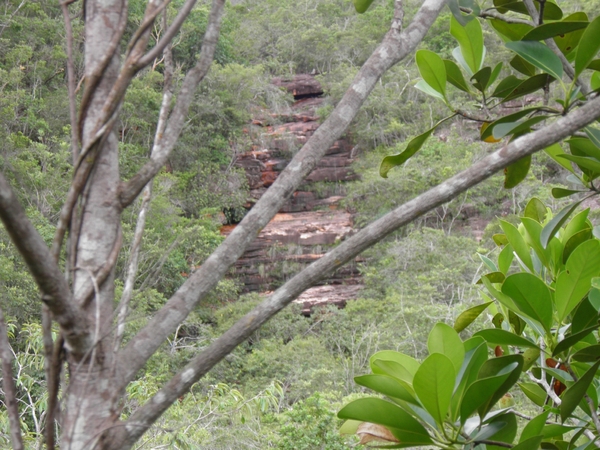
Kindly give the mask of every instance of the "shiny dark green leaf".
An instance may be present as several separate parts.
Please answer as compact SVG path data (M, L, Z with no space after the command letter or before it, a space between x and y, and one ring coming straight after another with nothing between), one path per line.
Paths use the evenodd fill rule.
M529 171L531 164L531 155L527 155L504 169L504 189L510 189L515 187L525 179Z
M574 169L570 163L564 159L558 156L565 154L562 148L559 143L556 143L546 148L545 147L544 152L560 165L572 173L574 173Z
M452 361L446 356L440 353L432 353L423 362L415 375L413 382L413 387L422 405L438 424L442 424L448 413L455 382L456 372Z
M538 68L557 79L562 79L563 73L564 72L562 64L558 56L553 53L546 45L536 41L518 41L514 42L510 42L505 44L507 48L515 52L524 59Z
M542 245L545 248L547 248L548 243L552 237L556 234L561 227L579 205L581 202L581 200L565 207L550 220L544 227L540 236Z
M367 11L370 6L373 2L375 0L353 0L356 11L361 14Z
M454 61L444 59L443 61L445 65L446 73L447 77L447 81L459 89L465 92L470 92L469 87L464 77L462 72L456 63L452 62Z
M504 98L503 102L509 101L527 95L545 87L548 82L554 80L548 75L544 73L530 77L522 82L508 95Z
M362 376L356 377L353 379L358 385L366 387L389 397L396 398L406 401L413 404L418 404L410 391L399 381L391 376L375 374L371 374Z
M437 54L431 51L422 49L417 51L415 57L417 66L422 78L426 83L443 96L445 96L446 90L446 71L444 62Z
M561 188L552 188L551 192L552 196L552 197L557 199L566 197L579 193L584 192L586 191L574 190L567 189Z
M511 67L512 67L519 72L529 77L536 75L536 67L532 64L527 61L519 55L515 55L510 62Z
M584 348L578 351L572 355L572 359L579 362L595 362L600 360L600 344L596 344Z
M505 278L505 277L504 273L497 271L496 271L484 275L478 280L476 284L482 284L483 282L482 278L486 278L488 280L492 283L500 283L504 282Z
M504 41L517 41L534 28L530 25L524 24L509 24L504 21L496 19L492 19L488 21L492 26L498 33L502 37Z
M546 23L539 26L528 32L521 40L526 41L541 41L578 30L586 28L590 22L586 21L572 21L562 20L564 21Z
M562 19L563 15L562 10L554 3L547 1L544 8L543 19L546 20L558 20ZM523 2L519 1L512 1L514 2L502 3L502 9L503 9L527 15L529 14ZM534 2L534 3L539 13L539 2Z
M461 54L472 74L478 72L482 64L484 53L484 46L482 29L478 20L469 21L465 26L461 25L452 15L451 20L450 32L459 43Z
M600 36L600 15L591 22L585 30L579 42L575 59L575 68L576 76L580 75L588 66L596 56L600 48L600 39L597 38Z
M539 406L544 406L547 395L545 391L537 384L528 382L518 384L521 389L526 396L534 403Z
M524 315L541 323L545 330L549 332L552 325L552 296L546 284L537 277L529 273L517 273L507 277L502 287L502 292L510 297Z
M594 379L599 366L600 366L600 361L597 361L572 385L562 394L562 402L560 406L560 411L561 419L563 422L569 418L585 395L588 388Z
M474 334L474 336L480 336L490 344L494 345L508 345L527 348L539 348L536 344L524 338L507 331L499 329L485 329L487 330L482 330Z
M573 334L565 336L565 338L560 342L558 344L552 352L552 356L555 356L569 349L574 345L586 337L591 333L600 327L600 325L597 324L593 326Z
M514 354L489 359L482 365L477 378L482 379L498 376L508 373L508 375L499 387L493 390L490 395L478 408L479 415L483 418L502 397L505 394L511 389L518 380L524 363L522 355ZM468 394L468 389L465 395L465 398Z
M519 79L513 75L510 75L503 79L499 82L491 96L498 98L503 98L511 93L523 80Z
M460 332L467 328L474 320L481 315L481 313L493 302L488 302L472 307L464 311L459 315L455 321L454 325L454 329L458 332Z
M536 115L525 120L509 123L504 123L494 126L493 133L493 137L496 139L500 139L508 135L518 136L522 134L530 131L531 127L547 119L549 117L545 115Z
M378 424L387 427L394 436L409 446L429 445L432 442L430 436L422 425L413 417L408 413L396 405L381 399L373 398L362 398L354 401L347 405L338 412L338 417L342 419L350 419Z
M535 197L532 197L527 204L524 210L524 217L530 218L534 220L539 223L543 223L546 217L547 211L546 207L542 201Z
M455 115L452 115L441 120L430 129L418 136L412 139L408 144L405 150L399 154L385 157L380 166L380 177L387 178L388 171L393 168L401 165L418 152L425 142L438 126Z
M575 49L578 45L585 29L578 30L563 34L558 35L553 38L555 42L561 51L568 59L570 62L575 56ZM579 11L567 16L564 20L564 22L589 22L588 15L584 12Z
M535 436L541 435L542 429L543 429L550 412L549 411L545 411L528 422L524 428L521 434L519 442L523 442ZM531 447L532 449L538 447Z
M480 92L484 92L489 84L492 71L491 67L484 67L472 76L470 80L473 82L474 87L480 91Z
M584 242L588 240L592 237L592 228L587 228L576 233L568 239L564 246L563 255L563 264L567 262L568 258L575 249Z

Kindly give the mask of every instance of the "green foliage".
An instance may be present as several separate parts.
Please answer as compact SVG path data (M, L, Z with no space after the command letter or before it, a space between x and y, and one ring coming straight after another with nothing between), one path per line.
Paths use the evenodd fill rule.
M504 250L499 253L497 262L483 258L491 271L481 279L488 293L483 295L487 302L460 315L454 327L462 330L486 309L492 314L494 328L479 331L462 343L455 329L439 323L430 332L428 343L429 356L415 368L405 355L388 351L373 355L370 364L375 378L358 377L355 381L386 396L390 400L366 399L354 401L337 413L342 418L384 425L395 436L385 441L399 447L430 444L442 448L471 448L478 445L494 449L494 442L514 443L517 433L516 415L502 408L491 410L518 381L522 371L527 371L532 383L519 383L522 392L537 405L543 408L541 419L532 421L523 431L514 448L544 448L566 444L583 448L591 444L588 437L600 432L596 427L599 378L598 370L597 331L600 318L600 304L597 300L600 284L600 241L591 234L592 226L585 210L571 218L573 207L555 217L541 201L534 198L528 204L518 226L502 221L503 234L494 236L495 243L515 253L507 262ZM545 422L550 412L560 413L562 425ZM548 244L543 246L542 235L550 234ZM494 348L495 357L491 357L487 348Z

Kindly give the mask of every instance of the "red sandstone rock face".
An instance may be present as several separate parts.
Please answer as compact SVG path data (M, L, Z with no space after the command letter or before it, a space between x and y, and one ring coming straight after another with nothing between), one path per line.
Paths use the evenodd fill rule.
M266 226L234 267L234 275L242 282L244 291L269 291L282 284L308 264L316 260L337 243L353 233L353 223L351 215L338 206L343 197L339 193L342 183L358 179L352 168L352 144L345 138L335 142L324 157L306 179L301 190L296 191L270 223ZM317 129L320 123L316 111L322 104L322 88L316 79L309 75L299 75L291 79L275 78L272 83L285 88L299 100L291 107L291 112L276 118L285 123L267 127L264 120L254 119L249 132L254 143L251 151L239 155L235 165L245 170L250 188L251 199L248 208L254 203L276 179L279 174L287 165L293 155ZM342 268L320 286L308 290L296 301L303 304L303 314L309 314L312 306L330 303L343 306L348 299L355 298L362 287L355 262ZM318 192L311 190L311 186L314 182L334 182L331 189L324 188L322 183ZM235 226L224 226L222 234L228 235Z

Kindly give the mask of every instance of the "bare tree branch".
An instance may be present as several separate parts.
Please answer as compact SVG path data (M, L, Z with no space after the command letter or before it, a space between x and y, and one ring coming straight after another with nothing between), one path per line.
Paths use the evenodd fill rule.
M75 79L73 57L73 36L71 20L69 15L68 4L65 2L61 2L61 7L64 19L66 31L67 68L67 81L71 130L71 142L73 162L77 161L79 150L78 128L77 121L77 114L75 86L76 81Z
M267 191L222 244L182 286L150 321L148 325L137 334L120 353L119 360L119 372L124 383L128 382L169 335L174 332L178 325L201 300L213 289L229 268L243 253L259 232L271 219L308 174L312 171L320 159L334 142L347 128L383 73L415 49L445 4L445 0L426 0L408 27L402 33L396 17L389 32L358 73L351 86L330 116L316 131ZM164 162L161 156L147 164L138 176L142 179L154 175ZM133 178L123 191L122 202L127 205L138 191L136 186L141 182Z
M4 401L8 415L11 441L14 450L22 450L24 447L21 433L19 413L17 403L17 392L12 368L13 354L8 338L8 332L3 312L0 307L0 355L3 380L2 386L4 391Z
M241 319L222 335L214 341L172 378L155 396L133 414L123 428L129 431L129 435L120 437L127 443L132 439L136 439L174 402L213 367L255 331L305 290L326 277L365 250L380 241L389 234L456 196L522 158L561 140L600 117L600 97L547 126L507 144L501 149L477 162L467 169L394 210L366 227L296 275L256 308Z
M186 74L183 84L177 96L177 102L172 112L165 130L156 141L152 159L146 163L135 176L130 179L121 189L120 200L123 208L129 206L137 197L144 187L159 171L163 166L174 147L184 126L188 111L194 97L194 93L199 83L204 79L210 67L216 47L220 29L225 0L213 0L211 12L209 16L207 28L203 41L199 60L195 67Z
M28 219L16 196L2 174L0 174L0 218L15 245L21 254L40 289L43 295L43 300L53 314L54 318L62 327L67 345L76 357L84 355L91 345L91 341L85 317L72 303L72 296L69 288L60 269L56 263L44 241Z

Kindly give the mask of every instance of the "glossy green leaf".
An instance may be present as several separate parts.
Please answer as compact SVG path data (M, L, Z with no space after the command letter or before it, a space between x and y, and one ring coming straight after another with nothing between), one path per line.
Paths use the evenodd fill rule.
M495 242L497 246L505 246L509 244L508 239L505 234L494 234L492 237L493 241Z
M504 170L504 189L511 189L515 187L525 179L529 171L531 164L531 155L527 155L514 163L508 166Z
M338 412L338 417L342 419L350 419L378 424L387 427L394 436L407 446L429 445L432 441L424 427L413 417L408 413L396 405L381 399L373 398L365 398L356 400L347 405Z
M342 435L353 435L357 432L358 428L362 422L363 421L350 420L346 420L343 424L338 431Z
M521 38L534 28L531 25L523 24L508 23L504 21L496 19L492 19L488 21L496 31L500 34L504 41L517 41L521 40Z
M575 215L564 228L561 239L564 242L568 241L571 237L580 231L585 229L590 228L591 224L587 219L590 209L586 208Z
M592 228L587 228L576 233L568 239L564 246L563 255L563 263L566 263L572 252L580 245L584 242L588 240L592 237Z
M421 80L415 84L415 88L423 92L428 95L438 99L444 102L446 101L444 96L432 87L424 80Z
M565 207L550 220L544 227L540 236L542 245L546 249L551 238L555 236L558 231L570 216L573 212L579 205L582 201L577 201L572 204Z
M459 89L465 92L471 92L461 70L460 69L457 64L450 60L444 59L443 61L446 69L447 81Z
M499 254L498 259L498 264L500 272L506 275L511 266L514 256L512 246L506 245Z
M521 40L526 41L541 41L578 30L586 28L590 22L586 21L574 21L562 20L564 21L546 23L536 27L523 36Z
M538 222L533 219L527 217L523 217L522 220L523 225L526 231L526 235L525 238L528 245L533 248L536 254L544 266L549 266L549 262L550 258L549 251L543 248L541 244L540 237L542 229L542 225Z
M484 436L491 441L502 442L510 444L514 441L518 430L518 426L515 414L511 412L496 415L488 422L487 426L484 426L478 435L481 439ZM486 445L487 450L504 450L506 447ZM493 433L489 434L484 432L489 427L497 430Z
M526 324L522 318L512 311L514 310L509 310L508 313L509 319L509 323L511 324L513 331L516 335L521 335L523 331Z
M518 310L512 299L508 296L497 290L492 284L486 277L482 277L481 280L484 285L490 294L503 305L510 309Z
M529 200L524 210L524 217L530 218L534 220L539 223L543 223L546 217L547 211L546 207L542 201L535 197L534 197Z
M481 314L492 302L488 302L472 307L464 311L459 315L455 321L454 325L454 329L458 332L460 332L467 328L471 323L478 318Z
M523 366L523 356L519 355L507 355L496 358L489 359L484 363L479 372L478 378L483 379L501 375L508 373L508 375L499 388L492 390L490 395L482 405L478 407L479 416L483 419L487 414L502 397L505 394L512 388L519 379ZM468 396L468 390L465 396Z
M461 402L460 413L461 424L464 424L469 417L480 407L490 400L494 393L499 390L511 374L513 370L517 369L519 363L515 362L505 367L506 370L502 371L498 374L483 378L477 380L467 388Z
M575 68L576 76L579 76L588 66L596 56L600 48L600 39L597 38L600 36L600 15L591 22L585 30L579 42L575 59Z
M499 329L485 329L487 330L482 330L474 334L473 336L479 336L485 339L488 344L495 345L508 345L527 348L539 348L536 344L524 338L507 331Z
M527 348L523 354L524 365L523 366L523 371L525 371L529 370L538 359L541 353L539 349L535 348Z
M529 250L529 248L525 242L522 236L519 232L516 227L508 222L500 220L500 225L513 249L520 260L529 270L533 271L533 264Z
M549 415L550 411L545 411L534 418L528 421L523 430L520 437L519 442L523 442L531 438L536 436L541 435L543 429L545 425ZM536 446L531 448L537 448Z
M523 81L509 94L504 98L503 102L506 102L527 95L543 88L547 85L548 81L552 81L552 79L548 74L543 73L531 77Z
M580 362L595 362L600 360L600 344L596 344L584 348L578 351L572 355L572 360Z
M544 149L544 152L560 165L572 173L574 173L574 169L570 163L564 159L558 156L565 154L560 144L556 143Z
M414 375L421 364L413 358L407 355L391 350L384 350L375 353L371 356L369 361L371 369L374 373L380 373L390 375L408 381L410 384ZM394 363L403 369L397 373L380 370L381 366L376 364L377 361L385 362L389 361ZM397 366L388 366L394 368Z
M600 89L600 72L594 72L592 75L590 82L590 86L593 91L599 91Z
M472 76L470 80L471 80L475 88L481 92L485 92L489 84L492 73L492 69L489 67L484 67Z
M529 77L535 76L537 71L536 67L517 54L511 59L510 63L511 67L512 67L520 73L525 75Z
M545 391L537 384L528 382L518 383L519 386L524 394L534 403L539 406L543 406L545 403L547 395Z
M513 75L510 75L500 81L494 90L491 96L498 98L503 98L509 95L523 80L519 79Z
M584 130L587 135L596 148L600 150L600 130L590 126L585 126ZM598 152L597 152L592 155L589 156L592 156L596 157L598 156Z
M494 272L498 270L498 269L495 263L490 259L484 255L480 254L478 254L479 257L482 261L487 267L490 270L494 271Z
M576 333L568 335L560 342L556 346L552 353L552 356L555 356L569 349L574 345L579 342L591 333L600 327L597 323L596 325L592 326Z
M538 107L525 108L527 109L520 110L512 114L507 115L500 118L491 123L481 134L481 139L484 140L494 134L494 128L500 125L507 124L511 124L517 122L521 119L529 114L539 110Z
M529 132L532 126L547 119L549 117L545 115L536 115L538 116L531 117L522 121L511 123L506 123L500 124L494 127L493 135L495 139L500 139L505 136L510 135L519 136L525 132Z
M591 292L595 289L592 289L588 295L588 299L581 302L572 315L571 328L571 333L577 333L591 327L597 325L600 318L599 316L598 309L590 300Z
M585 29L581 29L553 37L555 42L563 54L568 57L570 62L575 56L574 50L578 45ZM585 12L579 11L567 16L564 20L564 22L589 22L588 16Z
M488 358L487 343L480 337L474 337L465 342L466 351L463 365L457 375L458 384L455 389L451 402L452 420L458 419L462 397L466 389L477 380L477 376L481 367Z
M551 193L553 198L559 199L562 198L570 196L581 192L585 192L586 191L574 190L559 188L552 188Z
M416 53L416 60L417 66L422 78L425 80L428 85L444 96L446 92L446 71L444 61L435 53L428 50L418 50Z
M552 326L552 296L546 284L536 276L528 273L518 273L508 276L502 287L502 292L511 298L523 314L541 323L545 330L549 332Z
M543 429L542 432L544 439L549 439L559 437L574 430L577 427L566 426L555 424L546 424Z
M543 439L543 436L539 435L540 436L535 436L521 442L513 447L512 446L512 450L531 450L539 448L540 445Z
M463 26L452 16L451 21L450 31L459 44L463 58L473 74L479 71L483 62L484 50L483 35L481 26L478 20L473 20Z
M547 46L537 41L517 41L506 43L506 47L515 52L524 59L538 68L557 79L562 79L563 73L563 67L559 57L554 54Z
M589 177L593 179L597 178L600 174L600 163L597 159L588 157L581 156L577 156L566 154L558 156L560 157L573 162Z
M497 271L483 275L479 280L478 280L476 284L482 284L483 282L483 278L487 279L489 282L494 283L503 283L505 279L505 277L504 273Z
M400 399L413 404L418 404L410 391L400 382L394 378L387 375L370 374L362 376L356 377L353 379L358 385L366 387L389 397Z
M560 406L560 412L562 422L569 418L584 396L588 388L592 382L600 365L600 361L597 361L572 385L562 394L562 402Z
M453 365L456 373L459 371L464 359L465 351L463 343L455 329L444 323L436 323L429 334L427 343L429 354L438 353L442 354L449 358Z
M443 423L449 410L450 403L455 383L456 373L454 366L450 359L446 356L440 353L432 353L423 362L415 375L413 382L413 386L417 395L423 406L431 415L438 424Z
M579 303L587 293L591 287L591 280L600 274L600 243L596 240L588 240L577 247L571 254L567 261L565 270L559 276L556 282L555 289L555 301L559 321L562 321Z
M562 19L563 15L562 10L554 3L547 1L544 8L543 19L546 20L558 20ZM511 11L527 15L529 15L528 11L522 1L511 1L513 2L503 3L502 8ZM534 4L539 13L539 3L534 1Z
M452 13L456 19L460 24L464 26L471 20L475 20L475 16L479 14L480 9L478 5L475 1L455 0L449 0L447 3ZM461 12L461 7L466 7L470 9L473 13L467 15Z
M375 0L353 0L354 5L357 12L361 14L367 11L370 6L373 2Z
M404 151L399 154L385 157L380 166L380 177L387 178L388 171L403 164L419 150L428 138L435 130L440 125L455 115L444 118L437 123L432 128L411 140Z

